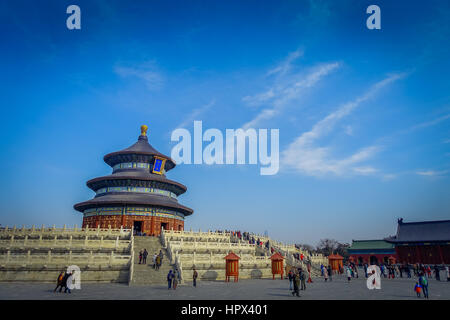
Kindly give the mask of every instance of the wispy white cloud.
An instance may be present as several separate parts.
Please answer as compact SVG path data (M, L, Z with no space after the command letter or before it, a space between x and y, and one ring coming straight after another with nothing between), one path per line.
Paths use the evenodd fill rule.
M193 110L177 127L178 128L185 128L189 125L193 125L193 121L197 120L201 120L199 117L206 112L212 107L215 105L216 101L213 99L208 103L200 107Z
M304 54L303 50L299 49L295 51L290 53L287 58L282 61L278 66L268 71L266 75L272 75L276 74L277 75L282 76L286 74L290 71L291 71L293 62L303 55Z
M445 175L450 172L450 170L443 170L439 171L431 170L421 170L414 172L418 175L425 176L441 176Z
M436 125L446 120L450 119L450 114L447 114L433 120L421 123L414 126L409 129L412 131L418 129L424 128ZM444 143L449 143L450 141L450 139L446 142Z
M317 140L329 134L334 128L338 121L350 114L363 103L370 99L384 87L405 76L403 73L396 73L389 76L371 87L366 93L352 101L348 102L326 116L315 124L310 131L304 133L295 139L282 153L282 165L292 168L298 172L307 175L318 176L331 173L337 175L342 175L347 173L360 174L366 175L375 173L376 169L369 167L356 166L356 165L373 157L381 148L380 146L368 146L364 147L347 157L340 159L333 158L331 154L331 147L324 147L316 145Z
M253 96L247 96L243 98L243 101L250 105L256 105L264 103L270 104L270 107L262 110L250 121L244 124L243 127L245 129L257 127L262 122L268 120L280 114L286 105L299 98L307 89L311 88L319 82L322 78L338 68L340 64L337 61L332 63L324 64L315 67L305 76L299 73L289 76L284 75L276 80L273 86L266 91ZM283 73L288 68L283 66L283 69L277 72ZM289 64L292 63L292 57L289 61Z
M114 72L120 76L124 78L131 77L135 77L143 81L148 89L152 91L160 89L163 85L164 81L164 77L162 75L157 69L156 65L154 61L149 61L139 65L131 66L126 66L116 65L114 68Z
M372 167L368 166L364 167L357 167L353 168L353 171L358 174L363 175L370 175L375 173L379 171L378 170Z

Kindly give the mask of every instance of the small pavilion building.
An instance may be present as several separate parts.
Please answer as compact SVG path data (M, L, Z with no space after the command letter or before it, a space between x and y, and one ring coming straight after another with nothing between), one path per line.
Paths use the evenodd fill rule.
M181 194L185 193L187 189L184 185L166 178L166 173L175 167L175 162L169 157L159 152L149 144L147 134L147 126L143 125L137 142L126 149L104 155L104 161L113 168L112 174L92 179L87 182L87 186L95 192L95 198L74 205L75 210L83 213L83 226L107 228L133 227L135 231L149 235L159 235L162 229L184 230L184 218L192 214L193 210L180 204L177 199Z
M396 259L395 245L384 240L352 240L352 244L347 250L349 254L349 259L353 262L359 265L368 264L368 265L379 264L391 264L392 258Z

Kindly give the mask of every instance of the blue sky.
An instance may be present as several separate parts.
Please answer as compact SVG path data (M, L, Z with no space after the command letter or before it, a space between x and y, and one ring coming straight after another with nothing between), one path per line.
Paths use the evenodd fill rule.
M73 204L93 197L93 192L84 185L89 178L110 174L111 169L102 161L104 154L126 148L137 140L140 124L148 124L150 144L168 156L175 143L170 141L171 131L181 126L192 131L194 120L202 120L204 128L232 129L247 127L280 129L280 172L273 176L261 176L257 165L178 165L167 177L184 183L189 191L178 200L196 211L184 222L187 229L239 229L268 234L280 240L313 244L326 237L348 242L354 239L381 238L395 233L397 217L408 221L450 219L450 89L449 72L450 4L444 1L149 1L19 1L1 1L0 83L2 102L0 163L3 170L0 194L0 221L2 225L81 224L82 216L73 209ZM66 7L75 3L81 7L81 30L70 31L66 27ZM373 3L381 7L381 30L367 30L365 9Z

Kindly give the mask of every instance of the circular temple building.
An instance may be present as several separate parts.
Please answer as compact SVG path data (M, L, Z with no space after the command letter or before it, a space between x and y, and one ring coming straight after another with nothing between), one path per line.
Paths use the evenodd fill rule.
M184 217L192 214L193 210L178 203L178 196L184 193L187 189L184 185L166 178L165 173L176 166L175 162L169 157L160 153L149 144L147 134L147 126L143 125L137 142L128 148L121 151L110 153L104 156L104 161L114 169L111 175L95 178L88 181L86 185L96 193L94 199L73 205L75 209L83 213L83 227L120 228L120 227L129 228L133 227L135 231L155 236L160 234L161 228L177 230L184 230Z

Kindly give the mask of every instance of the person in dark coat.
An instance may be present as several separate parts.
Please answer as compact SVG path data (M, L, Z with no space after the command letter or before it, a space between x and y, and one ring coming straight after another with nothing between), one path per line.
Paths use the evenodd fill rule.
M289 286L289 290L292 290L293 284L294 275L291 269L288 274Z
M170 270L167 276L168 285L168 289L171 289L172 285L173 277L174 279L174 274L172 270Z
M67 290L67 281L69 277L72 274L65 272L61 285L59 292L61 292L63 287L64 289L65 287L65 290L64 292L68 291Z
M198 277L198 273L194 267L193 272L193 286L196 287L196 282Z
M143 263L142 262L143 256L143 252L142 249L139 253L139 264Z
M438 281L440 281L440 270L438 266L436 264L434 268L435 275L435 279Z
M146 264L147 257L148 255L148 251L145 249L144 248L143 255L143 264Z
M57 281L57 285L55 289L54 290L55 293L56 291L60 286L62 290L62 285L65 273L63 270L58 276ZM61 290L60 291L61 293Z
M295 272L293 281L294 287L294 291L292 293L293 297L295 294L298 298L300 296L299 294L299 290L300 282L299 275L296 273Z

